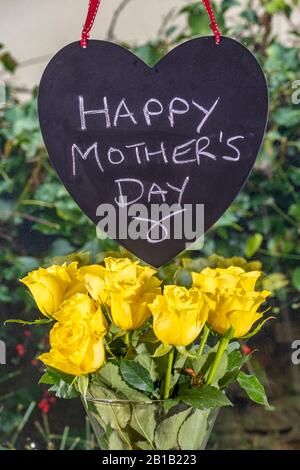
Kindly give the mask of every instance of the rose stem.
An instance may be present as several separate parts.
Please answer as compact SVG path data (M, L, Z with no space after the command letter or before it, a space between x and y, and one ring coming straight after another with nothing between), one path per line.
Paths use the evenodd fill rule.
M208 337L210 333L210 330L206 324L204 327L204 328L203 332L199 346L199 348L197 352L197 356L201 356L202 353L205 345L207 341Z
M229 329L222 338L219 343L218 349L212 365L208 376L206 384L209 385L211 384L213 380L219 364L225 351L227 348L230 341L233 337L234 333L234 331L232 327L229 328Z
M165 399L169 399L171 380L171 376L173 363L174 357L174 348L173 346L168 355L168 364L167 369L164 386L164 393L163 398Z
M130 332L128 331L126 331L125 336L125 343L128 349L130 346Z

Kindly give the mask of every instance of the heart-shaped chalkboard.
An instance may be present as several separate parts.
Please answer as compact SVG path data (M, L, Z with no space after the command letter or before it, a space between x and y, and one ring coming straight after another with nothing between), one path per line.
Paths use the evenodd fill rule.
M129 51L115 44L102 41L89 41L87 49L83 49L78 42L68 45L51 60L42 78L39 91L39 115L42 132L51 161L69 193L85 213L105 232L134 254L156 267L163 265L185 249L188 243L195 241L219 219L239 192L254 164L264 136L268 111L268 93L264 75L254 56L236 40L223 37L218 47L211 36L187 41L174 49L155 66L151 68Z

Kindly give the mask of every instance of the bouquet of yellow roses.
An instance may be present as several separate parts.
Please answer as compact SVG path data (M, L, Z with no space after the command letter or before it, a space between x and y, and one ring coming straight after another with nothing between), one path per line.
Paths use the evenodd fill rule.
M58 397L69 398L80 395L92 423L101 449L199 449L204 448L218 408L232 405L225 393L229 384L236 380L252 400L269 407L264 389L255 376L246 374L241 369L249 357L242 354L238 338L247 338L258 332L267 319L258 310L269 295L268 291L255 289L261 271L248 271L232 266L226 269L208 269L191 273L191 284L189 288L176 285L164 285L153 268L125 258L106 258L103 265L90 265L79 268L76 262L37 269L21 280L31 292L39 309L52 327L50 334L50 351L38 357L47 366L40 382L49 384Z

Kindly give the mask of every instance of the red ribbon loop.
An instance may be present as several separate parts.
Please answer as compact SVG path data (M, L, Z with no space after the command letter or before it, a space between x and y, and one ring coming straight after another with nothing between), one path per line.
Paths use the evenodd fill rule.
M87 15L85 23L83 27L80 44L83 48L87 48L88 40L90 37L90 32L93 26L98 10L101 0L89 0L89 6ZM217 45L220 43L221 34L217 24L213 10L209 0L202 0L210 19L210 27L215 37L215 41Z
M86 48L90 34L89 34L93 26L98 10L100 3L101 0L90 0L89 3L89 7L85 23L83 27L80 44L81 44L81 47Z
M210 0L202 0L202 2L204 5L209 16L210 20L210 27L215 37L215 41L218 46L220 43L221 33L218 27L218 26L212 7L210 3Z

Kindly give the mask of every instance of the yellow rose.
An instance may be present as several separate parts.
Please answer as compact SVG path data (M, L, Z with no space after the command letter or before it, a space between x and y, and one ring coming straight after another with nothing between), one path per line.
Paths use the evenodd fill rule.
M124 299L123 293L113 293L111 297L111 310L113 321L121 330L127 331L134 330L140 328L151 315L151 313L146 302L142 302L139 298L130 300L131 299Z
M78 271L78 278L84 282L89 292L93 299L99 302L107 304L111 310L111 315L114 322L120 329L127 331L139 328L151 315L148 304L152 302L156 296L161 293L160 280L154 276L156 272L153 268L141 266L137 261L133 262L127 258L110 258L104 259L105 267L97 265L90 266L82 268Z
M100 265L92 265L81 268L78 272L77 276L87 287L89 293L94 300L110 305L110 295L112 290L115 289L121 288L125 285L129 288L136 282L137 262L133 262L127 258L107 258L103 261L105 262L105 267Z
M40 311L46 316L55 318L55 315L63 301L78 292L86 293L86 289L83 283L76 278L77 270L77 262L74 262L69 265L65 264L61 266L57 265L53 265L46 269L40 268L30 273L20 281L28 287Z
M154 300L157 295L161 294L160 280L153 275L157 272L149 267L143 267L135 263L132 267L135 269L129 275L123 278L123 272L121 277L117 276L108 277L108 283L110 290L110 301L111 313L113 321L119 328L126 331L133 330L140 328L151 315L149 304Z
M257 279L261 276L261 271L256 271L246 272L241 268L233 266L225 269L221 268L212 269L208 267L204 269L201 273L192 273L193 285L201 289L206 293L213 294L219 289L223 287L226 289L231 288L241 288L247 290L254 290Z
M82 294L77 294L63 303L57 316L58 322L55 324L50 333L50 344L51 348L50 352L41 355L39 359L49 366L69 374L79 376L97 371L103 364L105 357L103 338L107 331L108 326L101 309L97 308L94 302L88 295Z
M130 297L136 295L140 295L155 293L155 295L161 292L159 288L161 282L154 275L156 274L156 270L148 266L141 266L137 261L133 262L126 258L107 258L104 260L106 269L105 283L107 292L109 297L113 292L117 292L121 293L125 296Z
M257 279L262 275L260 271L245 272L242 268L232 267L225 269L216 269L206 268L200 273L192 273L193 285L198 288L207 295L210 307L208 318L208 324L213 330L223 336L231 326L234 330L234 337L238 338L246 335L257 320L263 316L257 311L260 306L270 294L267 290L255 291L255 286Z
M186 346L193 342L198 336L207 320L208 312L208 307L202 294L199 289L195 288L188 289L184 287L171 285L165 287L162 295L157 296L153 303L149 306L153 316L153 326L154 332L161 342L168 345L181 346Z

